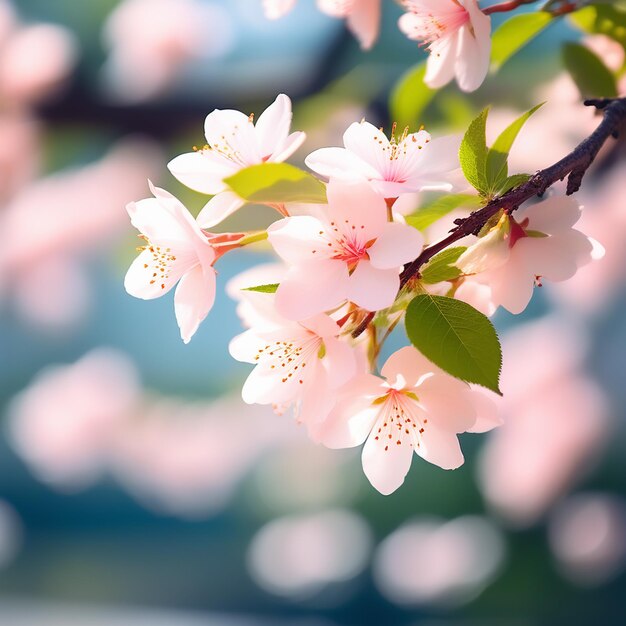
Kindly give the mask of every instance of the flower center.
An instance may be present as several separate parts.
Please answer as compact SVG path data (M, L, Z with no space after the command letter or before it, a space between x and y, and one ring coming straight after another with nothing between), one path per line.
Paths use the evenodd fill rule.
M311 334L303 340L279 340L267 344L258 350L254 360L268 364L270 369L274 371L283 384L297 380L299 385L303 385L305 381L305 368L312 358L320 358L321 350L323 343L322 339L317 335Z
M455 0L453 0L454 7L436 14L429 10L420 7L413 3L409 3L409 7L414 16L414 20L412 24L412 33L411 38L421 41L420 45L429 48L436 42L442 38L454 32L470 21L469 12Z
M384 451L389 451L390 446L408 445L412 447L419 447L422 436L425 431L428 420L421 418L417 403L418 399L414 393L403 390L390 389L387 394L376 399L373 404L381 404L378 422L375 427L374 440L384 447Z
M171 264L177 260L177 257L171 253L171 248L167 247L165 248L152 244L145 235L139 235L140 238L146 241L146 245L137 248L138 251L148 250L151 254L152 258L149 262L145 262L143 266L146 271L150 274L149 284L152 285L160 281L161 289L165 289L165 284L170 274Z

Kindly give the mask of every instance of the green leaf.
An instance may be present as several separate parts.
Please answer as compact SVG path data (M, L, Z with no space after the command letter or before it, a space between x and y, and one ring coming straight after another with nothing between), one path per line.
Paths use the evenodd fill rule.
M619 43L626 49L626 3L612 1L605 4L596 3L592 6L586 7L573 13L569 16L571 21L584 31L595 34L603 34L610 37Z
M488 191L486 172L487 151L486 138L486 122L490 108L486 108L472 121L462 140L459 153L460 163L464 174L469 183L481 193L486 194Z
M584 98L595 97L617 97L616 81L615 77L602 61L589 49L579 44L573 43L565 43L562 49L563 61L566 67Z
M508 176L508 157L512 146L520 131L526 122L544 103L541 103L528 111L518 118L505 129L499 136L489 150L487 156L487 178L490 191L495 192L499 191L506 180Z
M528 181L531 177L531 175L523 173L511 175L504 181L502 185L498 191L499 194L503 194L512 189Z
M420 63L407 71L400 79L393 89L390 97L389 106L391 117L401 127L405 126L414 127L418 126L420 118L424 110L438 91L428 88L424 83L424 77L426 70L426 63Z
M263 203L277 203L294 202L323 204L327 202L325 185L310 174L296 167L286 163L264 163L245 168L223 180L235 193L248 202Z
M502 362L502 350L495 330L488 318L465 302L448 297L423 294L415 297L408 306L405 321L407 334L412 344L430 360L439 367L450 374L467 382L482 385L501 395L499 388L499 378Z
M482 201L479 196L466 194L451 194L440 197L419 209L412 215L407 218L407 223L419 230L423 231L435 222L457 208L466 208L472 210L478 208L482 205Z
M491 67L493 71L498 71L506 61L539 34L552 20L551 14L546 12L532 12L515 15L503 23L494 33L492 37Z
M250 287L242 288L242 290L249 291L264 293L275 293L279 286L278 282L277 284L267 284Z
M461 274L461 270L457 267L454 264L467 248L462 246L447 248L432 258L421 273L422 281L427 284L433 284L451 280L458 278Z

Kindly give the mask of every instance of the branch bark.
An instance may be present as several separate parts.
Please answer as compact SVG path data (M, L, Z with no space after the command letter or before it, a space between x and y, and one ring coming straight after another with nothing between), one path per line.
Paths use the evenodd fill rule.
M512 213L525 202L535 196L542 196L550 186L560 180L568 179L566 192L568 196L579 190L584 176L604 144L611 137L617 138L620 128L626 119L626 97L612 99L586 100L584 106L591 106L603 111L603 119L594 132L584 140L569 154L553 165L534 174L528 181L492 200L485 206L473 212L467 217L455 220L456 225L444 239L424 249L417 258L405 266L400 278L400 289L411 280L419 277L421 267L439 252L468 235L477 235L490 218L502 210ZM352 335L357 338L367 327L374 317L373 312L353 331Z

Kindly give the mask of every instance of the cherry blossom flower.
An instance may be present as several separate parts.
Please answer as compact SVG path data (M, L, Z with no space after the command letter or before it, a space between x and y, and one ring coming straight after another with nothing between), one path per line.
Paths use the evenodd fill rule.
M340 326L326 315L318 315L301 322L285 321L284 325L275 329L255 328L246 331L232 340L229 347L231 355L237 360L257 365L244 383L242 391L243 400L249 404L271 404L281 412L290 405L294 406L296 416L299 422L312 423L325 418L335 404L336 390L356 374L356 358L353 350L348 343L339 339Z
M131 203L127 207L132 223L141 233L146 244L127 272L124 285L129 294L142 299L153 299L164 295L178 282L175 297L175 313L183 341L187 344L212 307L215 296L215 271L212 266L217 255L207 238L183 204L168 192L150 185L154 197Z
M455 77L459 86L463 91L470 92L479 88L486 76L489 68L491 44L491 19L480 10L477 0L404 0L403 5L409 12L400 17L399 24L401 31L411 39L419 41L430 51L424 82L431 88L441 88Z
M457 437L458 433L472 431L477 421L477 407L484 407L484 398L477 399L476 394L467 384L448 375L421 355L415 348L408 346L394 353L387 361L381 371L383 379L367 374L356 378L343 389L336 406L325 421L312 430L312 436L331 448L355 447L366 441L362 454L363 470L373 486L384 495L390 494L402 484L410 468L413 452L430 462L445 469L456 469L465 462ZM490 427L482 421L479 428L482 432Z
M205 206L198 216L198 224L205 229L220 223L246 202L229 189L223 180L245 167L266 162L282 162L294 153L304 141L306 135L301 132L289 133L292 116L291 100L282 93L261 115L255 125L252 117L235 110L215 110L206 117L205 124L206 146L199 150L178 156L168 164L168 168L179 181L194 190L214 196Z
M289 217L272 224L268 230L269 240L279 256L291 266L276 293L276 310L289 319L303 319L338 306L348 300L367 310L374 311L389 307L394 301L399 288L399 272L403 264L414 258L422 248L422 235L415 229L407 225L387 222L385 201L366 183L331 180L327 189L329 205L319 208L318 217L308 215Z
M363 49L370 49L378 37L381 13L380 0L317 0L317 5L320 10L328 15L339 18L345 18L349 29L358 40ZM295 6L296 0L263 0L263 8L267 19L277 19L282 17L290 11Z
M501 305L513 314L521 313L529 303L535 284L541 285L543 280L558 282L571 278L580 267L603 255L604 251L600 245L573 227L581 216L581 209L576 201L570 197L556 196L516 212L515 216L503 215L498 224L465 251L457 261L457 265L465 274L472 275L456 292L457 297L472 304L476 290L471 286L474 281L489 288L490 293L487 307L491 312ZM484 289L481 309L485 308Z
M430 134L423 130L410 134L406 128L400 136L395 135L395 124L392 128L392 135L390 140L382 131L366 121L350 124L343 137L344 148L335 147L319 149L310 154L305 161L308 167L319 174L332 178L369 180L376 191L385 198L396 198L402 194L426 190L451 190L450 176L453 171L459 168L458 155L459 139L453 136L431 140Z

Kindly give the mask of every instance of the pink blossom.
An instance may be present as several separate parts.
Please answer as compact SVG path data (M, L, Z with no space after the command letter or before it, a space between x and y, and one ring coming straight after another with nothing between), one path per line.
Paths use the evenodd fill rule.
M586 351L585 340L580 329L566 324L562 318L551 317L524 325L508 333L503 339L504 364L501 379L501 386L504 396L499 403L505 424L490 436L482 452L479 465L479 485L486 500L502 517L517 526L525 526L536 522L554 502L588 471L606 441L610 426L606 397L594 382L583 373L582 366Z
M187 344L212 307L215 296L215 271L212 266L217 255L207 238L183 204L168 192L150 185L155 197L131 203L127 207L132 223L141 233L146 244L127 272L125 280L125 288L129 294L142 299L152 299L164 295L178 282L175 297L175 313L183 341Z
M103 70L103 77L107 88L116 99L128 102L140 102L154 97L165 91L180 75L185 66L195 59L208 59L219 57L228 51L233 42L233 24L227 12L217 3L208 3L197 0L124 0L118 4L108 17L103 32L105 45L110 52Z
M109 246L114 238L127 230L128 216L123 207L133 197L140 193L146 178L156 173L161 165L161 156L156 146L151 143L135 139L119 142L100 160L79 168L65 170L29 183L15 193L0 214L0 285L4 287L4 298L10 298L20 312L20 319L26 320L46 329L73 328L91 302L93 283L86 274L84 256L91 256Z
M0 53L0 92L4 98L19 104L28 104L41 100L61 85L74 67L78 54L77 43L73 34L65 28L49 24L36 24L15 29L3 43Z
M472 430L477 421L477 407L485 404L468 385L448 375L421 355L415 348L408 346L391 355L381 370L383 379L368 374L354 379L344 388L336 406L327 419L311 431L312 435L330 448L355 447L366 441L362 454L363 470L373 486L385 495L392 493L402 484L410 468L413 452L430 462L445 469L455 469L465 461L456 434ZM488 430L487 424L481 422L479 430Z
M148 400L140 413L122 423L111 446L110 461L112 471L120 481L138 500L151 509L188 518L199 518L215 514L227 506L235 494L241 482L261 456L278 444L291 439L298 434L297 429L290 430L266 408L244 406L239 398L228 397L209 402L186 403L174 398L161 397Z
M13 399L9 408L9 416L12 442L18 452L42 479L59 486L71 488L81 487L93 481L106 466L110 447L121 424L131 416L139 400L139 385L135 368L124 355L104 348L89 353L74 364L50 367L39 373L30 385Z
M249 166L266 162L282 162L294 153L303 143L305 136L302 132L289 133L292 116L291 101L286 95L280 94L272 105L265 110L254 125L253 117L234 110L215 110L206 117L205 124L206 146L200 150L178 156L168 164L170 171L182 183L199 192L214 195L198 215L198 223L204 228L209 228L219 223L243 205L245 201L227 188L224 179Z
M409 607L419 605L443 607L456 607L473 601L493 580L505 561L506 547L503 532L488 518L473 516L466 516L448 521L430 517L416 519L404 524L383 540L377 549L373 564L373 571L375 583L385 597L397 604Z
M525 309L531 298L534 286L543 284L544 280L559 282L571 278L580 267L603 255L603 250L601 246L573 227L580 218L581 210L574 198L556 196L523 209L511 216L504 214L497 225L475 243L469 246L457 261L457 266L466 274L470 276L456 292L456 296L471 303L476 291L470 284L476 281L490 290L488 306L483 300L481 308L494 309L501 305L512 313L520 313Z
M428 48L430 55L428 59L425 83L432 88L440 88L456 77L457 82L462 91L471 92L479 88L486 76L489 68L491 45L491 19L480 10L477 0L404 0L403 5L409 12L404 14L399 21L399 27L410 39L419 41Z
M301 322L290 322L285 320L284 325L273 329L255 328L246 331L232 340L229 349L232 356L237 360L255 364L255 368L248 377L242 390L242 397L247 404L272 404L280 411L293 404L298 421L310 423L324 419L335 404L336 390L356 374L356 359L353 349L338 337L342 329L326 315L317 315Z
M302 319L336 307L348 300L371 312L392 306L399 288L399 273L404 263L416 257L422 246L422 235L415 229L407 225L387 222L385 201L366 183L331 180L327 188L329 205L319 208L318 217L307 215L286 218L272 224L268 230L269 240L277 253L290 267L276 294L276 307L281 314L290 319Z
M311 153L305 161L310 168L322 176L352 180L357 179L368 179L376 191L385 198L396 198L402 194L430 189L448 190L452 188L449 179L452 171L459 168L458 155L459 140L455 137L447 137L431 140L430 134L422 130L416 133L408 133L408 128L397 138L393 126L391 140L381 131L368 122L363 121L351 125L343 135L344 147L322 148Z
M349 29L358 40L363 49L370 49L378 37L381 13L380 0L317 0L317 5L320 10L328 15L339 18L345 18ZM295 6L296 0L262 0L265 14L268 19L277 19L284 16Z

